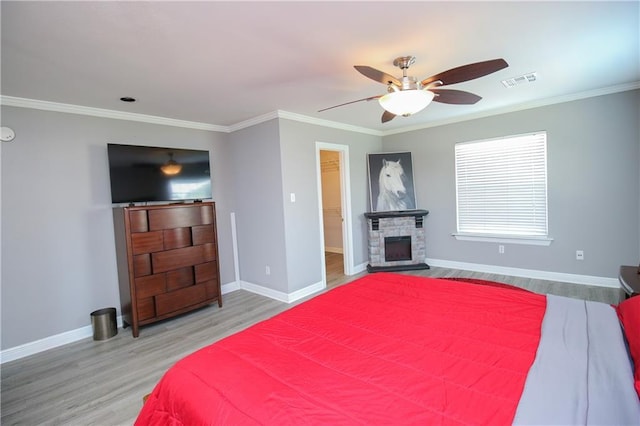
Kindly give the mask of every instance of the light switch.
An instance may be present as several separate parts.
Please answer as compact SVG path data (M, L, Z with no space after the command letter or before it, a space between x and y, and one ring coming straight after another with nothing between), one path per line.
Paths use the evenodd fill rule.
M296 202L296 198L295 193L290 193L290 199L291 203L295 203Z

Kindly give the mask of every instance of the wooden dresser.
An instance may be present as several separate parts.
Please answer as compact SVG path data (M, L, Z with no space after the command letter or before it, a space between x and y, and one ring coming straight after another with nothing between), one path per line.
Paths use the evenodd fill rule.
M133 337L138 337L141 326L181 314L217 301L221 308L222 302L219 273L215 205L212 201L199 203L125 207L114 208L114 223L122 317L125 326L131 325Z

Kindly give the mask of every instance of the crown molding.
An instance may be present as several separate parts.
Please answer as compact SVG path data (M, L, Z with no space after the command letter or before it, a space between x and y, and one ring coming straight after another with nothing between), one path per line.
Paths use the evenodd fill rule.
M440 120L424 124L386 131L382 132L382 136L386 136L450 124L514 112L546 106L563 103L622 92L640 89L640 81L618 85L582 92L550 98L543 99L506 107L489 110L473 114L469 114L450 119Z
M640 81L551 98L543 99L506 107L481 112L433 122L386 131L381 131L328 120L320 119L286 111L278 110L267 113L229 126L225 126L126 112L54 102L0 95L0 105L27 108L116 119L141 122L200 130L229 133L256 125L274 119L287 119L314 125L372 135L381 137L451 124L546 106L627 91L640 89Z
M133 121L177 127L218 132L229 132L228 127L209 124L141 114L104 109L84 106L39 100L1 95L0 98L0 104L9 106L59 112L122 120Z
M287 112L288 111L278 111L278 117L320 126L350 131L377 136L383 136L383 132L376 130L333 121L315 118L299 114Z
M259 124L278 118L278 114L277 111L273 111L259 116L254 117L250 119L239 122L230 126L228 126L228 130L230 133Z
M331 128L373 135L376 136L382 136L382 132L380 131L333 121L320 119L286 111L278 110L237 123L229 127L230 132L232 132L256 125L276 118L285 119Z

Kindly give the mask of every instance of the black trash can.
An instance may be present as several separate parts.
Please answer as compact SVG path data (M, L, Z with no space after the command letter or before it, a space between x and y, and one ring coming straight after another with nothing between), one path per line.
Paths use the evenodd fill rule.
M95 311L90 314L93 331L93 340L105 340L111 338L117 334L116 312L116 308L111 307L98 310Z

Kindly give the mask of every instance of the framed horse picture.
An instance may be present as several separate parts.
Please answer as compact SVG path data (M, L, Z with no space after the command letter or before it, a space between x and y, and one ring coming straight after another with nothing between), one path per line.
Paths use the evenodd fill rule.
M368 167L370 198L371 212L395 211L412 210L416 209L416 203L414 186L413 171L411 152L394 152L390 153L374 153L368 154Z

